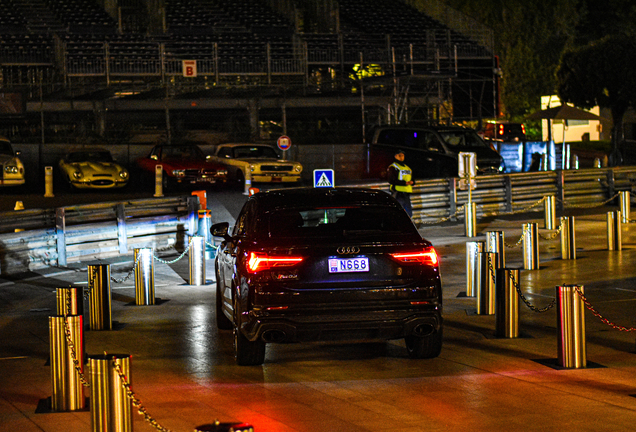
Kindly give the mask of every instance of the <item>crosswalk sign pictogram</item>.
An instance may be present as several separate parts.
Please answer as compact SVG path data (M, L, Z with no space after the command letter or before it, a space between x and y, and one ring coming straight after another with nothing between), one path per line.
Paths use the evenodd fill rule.
M316 169L313 171L314 177L314 188L329 188L334 187L334 171L331 169Z

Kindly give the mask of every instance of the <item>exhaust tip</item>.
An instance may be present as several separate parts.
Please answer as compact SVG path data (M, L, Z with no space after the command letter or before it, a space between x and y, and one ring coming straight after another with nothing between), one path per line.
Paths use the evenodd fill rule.
M278 330L268 330L263 333L261 337L263 341L270 343L275 343L284 341L287 337L286 333L282 331Z
M435 332L435 328L433 325L429 324L420 324L416 326L415 326L413 330L412 334L419 337L425 337L430 335L434 333Z

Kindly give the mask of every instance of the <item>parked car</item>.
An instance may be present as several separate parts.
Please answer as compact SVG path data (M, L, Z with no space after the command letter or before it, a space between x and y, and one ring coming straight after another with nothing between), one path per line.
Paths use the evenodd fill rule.
M262 144L234 143L217 145L213 159L228 166L228 179L235 182L242 188L246 178L250 177L252 182L287 183L297 183L301 181L302 164L298 162L282 160L273 146Z
M476 154L477 174L493 174L503 172L504 168L503 158L485 142L480 138L474 130L458 126L435 125L437 126L384 126L376 128L373 132L369 147L370 151L370 176L378 178L386 179L386 169L393 161L394 155L399 148L405 152L405 162L412 170L414 179L457 177L458 173L458 156L460 152L472 152Z
M115 162L110 151L102 148L84 148L71 151L60 160L58 164L62 180L66 182L70 187L77 189L105 189L120 188L126 186L129 180L129 173L127 169Z
M245 202L230 235L228 221L212 225L211 234L222 239L215 257L216 287L216 320L219 329L233 329L236 362L240 365L256 365L264 363L266 344L289 342L405 339L408 355L413 358L429 358L439 356L442 344L442 291L437 254L431 243L421 237L408 215L392 196L382 191L357 188L290 188L256 193Z
M137 160L137 164L145 174L146 178L150 177L154 180L156 166L161 164L163 172L163 186L166 190L171 186L178 184L196 184L203 185L224 184L227 179L227 166L210 160L210 156L206 156L196 144L160 144L153 147L148 156Z
M499 122L489 122L485 124L481 134L486 140L490 140L504 142L517 142L526 140L526 135L525 126L521 123Z
M15 152L10 142L7 138L0 136L0 167L2 170L2 174L0 177L0 186L17 186L25 184L25 171L24 166L19 157L20 152Z

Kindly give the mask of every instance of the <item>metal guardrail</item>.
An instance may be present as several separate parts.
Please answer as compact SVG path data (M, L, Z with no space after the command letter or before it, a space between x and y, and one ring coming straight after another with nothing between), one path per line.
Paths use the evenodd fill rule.
M636 185L636 166L623 167L546 171L485 176L475 177L475 187L472 191L472 201L476 204L478 217L483 217L523 211L543 211L543 207L534 205L546 196L552 195L556 197L559 209L582 207L601 205L614 196L616 192L624 190L632 191ZM413 207L413 218L416 223L433 223L442 219L462 219L463 215L457 213L468 200L468 190L459 190L459 178L416 181L411 199ZM365 187L389 191L387 182L375 182L371 183L351 185L355 187Z
M50 266L65 266L69 263L89 259L106 258L134 252L134 249L148 247L158 250L174 247L186 247L185 237L196 233L196 213L199 205L197 196L179 196L175 197L130 200L125 202L112 202L64 207L53 209L25 210L0 213L0 275L13 274Z

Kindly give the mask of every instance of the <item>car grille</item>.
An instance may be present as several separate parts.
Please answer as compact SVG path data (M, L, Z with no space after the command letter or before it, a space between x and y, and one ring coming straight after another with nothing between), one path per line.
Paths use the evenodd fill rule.
M98 179L100 180L95 180L91 181L91 184L97 186L105 186L112 185L114 182L110 179Z
M279 172L290 171L294 170L292 165L262 165L261 167L261 171L268 171Z

